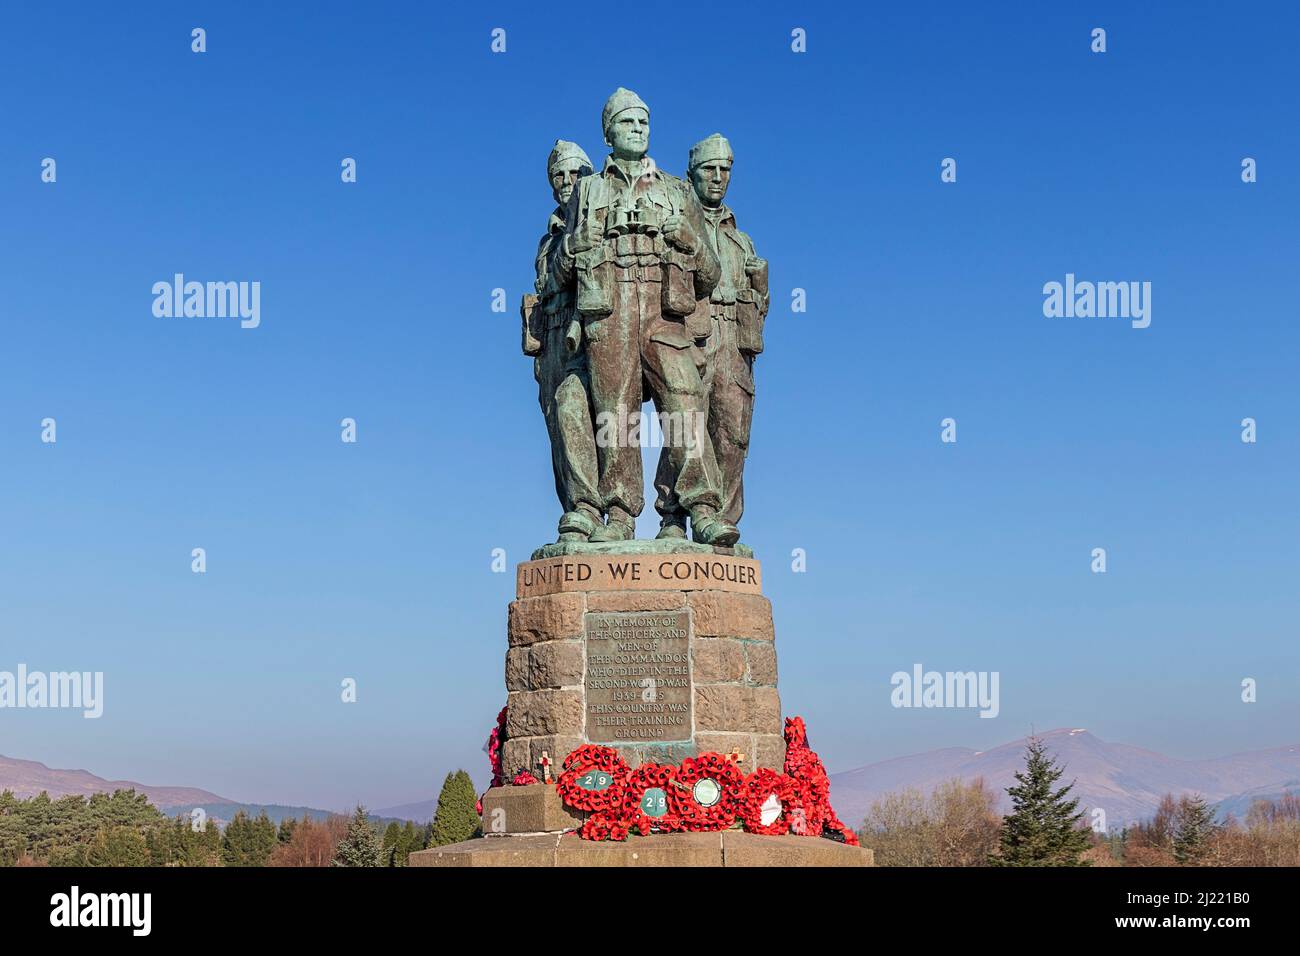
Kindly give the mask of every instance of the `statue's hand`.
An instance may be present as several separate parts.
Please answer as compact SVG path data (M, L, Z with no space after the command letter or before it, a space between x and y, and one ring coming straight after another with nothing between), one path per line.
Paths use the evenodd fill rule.
M760 257L754 256L750 256L746 258L744 267L745 273L750 277L760 274L767 266L766 260Z
M559 254L565 264L571 267L577 253L584 251L588 247L584 245L581 233L565 235L560 245Z
M693 229L688 222L678 215L671 215L664 220L661 228L661 232L666 241L670 242L683 252L689 255L694 253L697 245L697 238Z

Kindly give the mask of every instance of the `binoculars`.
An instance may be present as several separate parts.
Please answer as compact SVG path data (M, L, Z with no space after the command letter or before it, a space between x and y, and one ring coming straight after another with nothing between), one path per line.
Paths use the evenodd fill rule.
M616 204L610 208L604 235L608 238L637 233L653 236L659 234L661 223L660 213L656 207L645 202L639 196L632 207L625 207Z

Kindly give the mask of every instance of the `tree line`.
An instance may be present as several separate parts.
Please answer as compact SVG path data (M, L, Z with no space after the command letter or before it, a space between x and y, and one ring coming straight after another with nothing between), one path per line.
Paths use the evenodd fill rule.
M1064 771L1047 753L1041 741L1031 738L1027 747L1025 769L1015 775L1016 783L1008 788L1013 810L1004 816L997 812L998 796L980 779L968 782L956 779L940 784L928 797L916 788L886 795L872 805L859 835L863 845L873 848L879 866L1300 866L1300 796L1289 792L1277 799L1256 799L1243 822L1231 817L1217 823L1212 810L1200 795L1164 796L1152 820L1111 833L1097 833L1088 826L1069 785L1056 786Z
M10 791L0 792L0 866L352 866L385 867L406 866L411 851L468 840L478 833L477 797L469 774L460 770L447 774L433 820L426 824L389 822L382 830L361 806L349 818L338 814L322 820L284 818L277 827L264 811L254 817L241 810L223 828L211 821L196 823L187 816L167 817L135 790L51 798L46 792L21 800Z

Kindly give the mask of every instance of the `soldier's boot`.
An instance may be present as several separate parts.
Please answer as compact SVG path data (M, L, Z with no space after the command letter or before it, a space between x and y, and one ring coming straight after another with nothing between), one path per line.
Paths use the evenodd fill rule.
M594 532L603 527L599 516L589 506L580 504L575 510L567 512L560 519L558 528L560 542L569 541L587 541Z
M617 506L611 506L606 525L597 528L588 539L593 542L607 542L631 540L635 538L635 521L627 511Z
M730 547L738 541L740 534L738 528L726 521L710 506L701 505L691 509L691 524L694 540L699 543L719 547Z
M686 527L686 515L682 513L676 513L661 516L661 527L655 538L660 539L670 539L685 540L687 536Z

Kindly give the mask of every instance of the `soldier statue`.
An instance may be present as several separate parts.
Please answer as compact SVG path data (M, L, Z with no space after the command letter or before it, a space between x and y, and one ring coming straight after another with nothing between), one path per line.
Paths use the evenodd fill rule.
M557 288L570 293L578 316L597 436L598 490L607 521L588 535L593 542L630 540L635 537L635 518L645 505L640 445L617 428L614 441L600 440L602 424L639 415L645 388L659 413L681 421L706 422L707 393L695 346L695 330L688 330L686 318L696 314L699 300L709 298L719 280L719 263L699 199L686 183L660 170L649 156L649 109L635 93L620 87L608 100L602 112L603 137L612 150L599 173L580 178L564 212L564 233L551 252L547 275L553 273ZM693 539L708 545L730 547L740 533L723 515L722 481L707 428L699 428L693 441L667 442L659 473L675 511L689 516Z
M734 213L723 201L728 190L734 158L728 139L716 133L695 144L689 152L688 178L703 208L705 239L720 261L720 277L707 300L703 300L688 325L706 330L706 337L698 340L704 367L704 383L708 397L708 431L721 475L722 491L721 518L730 525L738 525L743 512L743 470L748 449L754 401L753 358L762 351L762 330L769 303L767 262L757 256L752 238L738 229ZM656 481L658 496L656 507L661 516L660 538L685 538L685 514L674 500L670 466L662 455Z
M540 404L550 439L555 487L564 512L559 523L559 541L585 541L603 525L603 502L599 492L595 435L587 387L586 355L581 348L581 327L574 306L572 290L563 286L549 267L554 250L564 231L564 210L581 178L592 173L591 163L584 151L574 143L557 139L547 161L548 180L557 206L540 241L536 258L536 294L524 296L523 317L524 353L533 356Z

